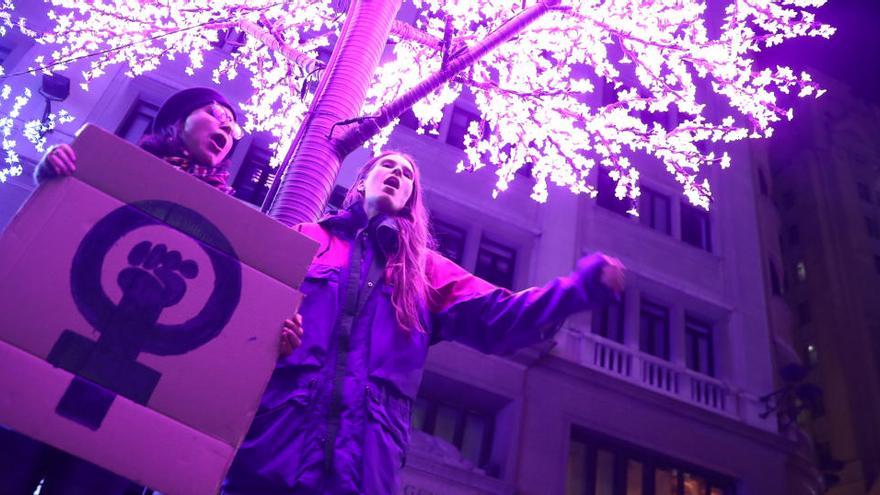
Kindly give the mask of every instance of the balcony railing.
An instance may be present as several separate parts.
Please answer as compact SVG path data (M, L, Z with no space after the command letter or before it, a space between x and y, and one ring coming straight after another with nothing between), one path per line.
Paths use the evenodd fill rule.
M557 337L559 345L554 352L589 367L703 408L733 417L737 416L737 397L725 383L712 377L698 373L684 367L644 353L610 340L572 328L564 328Z

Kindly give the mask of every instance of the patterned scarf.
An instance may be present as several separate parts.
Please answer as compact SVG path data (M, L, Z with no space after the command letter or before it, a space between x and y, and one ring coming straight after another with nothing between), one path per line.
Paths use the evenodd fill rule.
M163 159L173 166L193 176L198 178L219 190L227 194L231 194L235 191L232 187L227 185L229 174L225 168L204 166L194 162L187 157L175 156L164 156Z

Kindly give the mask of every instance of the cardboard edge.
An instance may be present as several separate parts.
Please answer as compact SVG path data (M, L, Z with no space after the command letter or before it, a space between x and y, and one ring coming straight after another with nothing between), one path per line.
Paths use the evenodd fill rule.
M42 404L42 411L51 411L74 375L56 368L11 345L0 341L0 420L5 425L32 438L47 443L53 437L53 446L106 468L108 458L123 463L123 467L107 468L119 475L164 493L187 495L212 495L217 493L233 460L236 451L234 447L121 397L116 398L112 407L120 410L112 418L108 415L101 437L73 422L69 422L68 433L58 440L58 425L66 426L66 419L48 412L38 416L15 406L22 400ZM144 457L161 460L158 464L146 467L131 458L130 451L115 444L115 433L130 431L130 426L137 424L153 427L148 431L142 432L137 442ZM192 476L186 477L173 476L185 470L168 470L168 466L182 462L202 468L186 470ZM35 387L27 380L20 380L23 369L44 380L43 387ZM154 473L154 482L146 485L146 473ZM205 463L205 455L213 456L214 462ZM190 443L181 444L180 437L190 438Z
M232 198L188 174L183 174L151 154L93 124L86 124L78 130L72 146L78 157L78 167L73 177L125 203L131 203L134 196L142 195L144 184L154 184L162 190L161 196L184 206L204 211L214 222L236 216L249 227L238 238L230 239L242 261L289 286L297 289L304 278L305 273L319 247L317 242L289 228L267 215ZM280 259L277 252L301 254L303 260L292 270L289 259ZM262 242L255 243L247 233L256 230L264 231ZM183 194L170 185L187 181L190 185ZM120 156L135 156L138 160L113 160ZM227 219L225 227L231 226ZM109 160L114 163L105 166Z

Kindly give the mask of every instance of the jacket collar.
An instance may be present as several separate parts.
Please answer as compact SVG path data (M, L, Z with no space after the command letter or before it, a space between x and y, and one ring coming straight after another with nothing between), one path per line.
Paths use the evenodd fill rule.
M379 248L387 258L399 250L399 236L400 228L395 217L380 213L369 220L366 214L362 203L358 202L346 209L330 215L319 221L320 225L348 239L354 239L358 232L365 229L372 234Z

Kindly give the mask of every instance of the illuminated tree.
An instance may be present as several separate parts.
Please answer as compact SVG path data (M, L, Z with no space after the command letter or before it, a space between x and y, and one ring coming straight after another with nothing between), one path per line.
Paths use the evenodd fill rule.
M248 131L270 131L275 137L273 165L292 162L271 213L286 223L314 219L330 194L342 157L365 143L381 148L402 113L411 108L425 130L440 121L442 109L466 91L472 92L481 120L472 123L465 138L466 159L457 166L461 171L493 166L497 174L496 193L505 190L519 168L530 165L535 181L532 198L546 201L549 181L579 193L596 194L587 179L594 166L606 167L617 182L617 196L638 197L638 163L658 159L680 184L692 203L708 208L711 195L706 168L731 164L723 145L740 139L769 137L776 123L793 117L788 95L819 97L822 92L809 76L786 67L759 70L753 58L761 49L801 36L830 36L834 29L817 21L812 11L826 0L722 0L709 11L704 0L411 0L419 15L413 25L394 20L402 0L353 0L347 13L335 11L336 2L299 0L194 0L186 2L160 2L156 0L49 0L52 31L31 34L8 0L0 8L0 22L55 48L50 57L34 59L31 74L63 69L76 60L87 59L90 67L81 74L83 90L110 67L122 63L133 77L159 68L165 60L187 57L187 74L210 69L216 82L247 75L255 91L241 106ZM245 33L243 44L215 67L205 67L205 53L232 30ZM328 62L321 62L320 49L334 47ZM389 42L391 55L378 64Z

